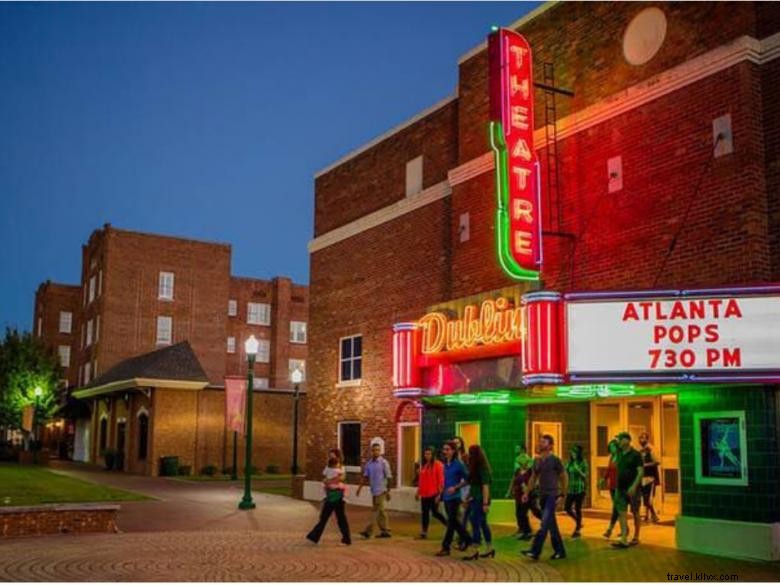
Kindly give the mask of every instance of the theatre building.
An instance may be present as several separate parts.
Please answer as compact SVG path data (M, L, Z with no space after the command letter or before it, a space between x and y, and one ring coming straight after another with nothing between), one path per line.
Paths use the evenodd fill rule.
M41 284L35 296L34 333L60 357L68 400L62 411L64 432L55 435L61 444L54 446L62 457L106 465L108 452L116 469L153 475L159 474L161 457L177 457L182 468L196 474L208 466L219 471L233 466L233 434L226 413L227 404L242 408L243 401L226 401L226 383L237 392L246 381L248 362L243 344L252 334L259 343L253 372L254 432L253 465L262 471L271 465L287 473L292 465L294 408L297 400L305 412L308 311L308 288L283 277L266 280L231 275L231 245L123 230L108 224L94 231L82 249L82 275L78 285ZM236 449L243 454L243 415L238 411ZM297 370L303 379L296 394L290 374ZM239 457L239 469L243 469L243 457Z
M780 253L780 9L776 3L548 3L508 27L485 33L488 41L459 58L457 92L315 175L315 225L311 251L309 411L305 496L315 500L327 448L340 446L354 482L373 441L382 444L399 488L390 504L398 509L416 509L412 484L421 449L458 435L485 448L494 470L492 517L509 516L510 502L501 502L511 478L514 445L535 449L541 434L553 435L559 456L580 444L590 464L587 505L596 519L612 505L597 481L607 465L607 442L619 432L648 433L661 469L654 502L673 543L684 549L753 558L780 559L780 397Z

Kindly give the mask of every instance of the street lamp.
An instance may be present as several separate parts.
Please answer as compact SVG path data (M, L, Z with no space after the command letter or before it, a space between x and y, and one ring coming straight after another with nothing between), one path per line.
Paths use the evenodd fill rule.
M35 402L33 417L34 442L33 451L34 463L37 463L37 454L40 449L40 440L39 417L39 407L40 399L43 393L41 386L36 386L34 390Z
M245 343L245 351L247 358L248 367L247 380L247 391L245 421L246 434L245 441L245 481L243 498L239 504L239 509L254 509L256 506L252 499L251 491L252 469L252 450L253 434L252 429L253 407L252 401L253 397L253 373L255 361L259 346L259 341L251 334Z
M303 379L303 374L299 368L295 368L291 374L291 380L294 385L294 399L293 422L293 455L291 471L294 476L298 473L298 426L299 392L299 386Z

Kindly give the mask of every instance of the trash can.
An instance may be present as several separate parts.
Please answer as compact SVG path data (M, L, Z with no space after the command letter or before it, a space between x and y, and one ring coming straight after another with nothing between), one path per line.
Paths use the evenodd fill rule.
M178 473L179 464L179 460L178 456L164 456L160 458L160 476L176 476Z

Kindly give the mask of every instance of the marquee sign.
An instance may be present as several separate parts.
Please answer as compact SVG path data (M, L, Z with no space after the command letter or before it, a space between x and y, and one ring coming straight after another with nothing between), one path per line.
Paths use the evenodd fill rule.
M780 290L773 294L752 294L749 289L732 291L681 291L674 295L643 296L622 298L601 298L586 302L570 300L565 308L568 371L572 378L583 379L607 376L638 380L645 376L690 379L759 379L780 371Z
M539 280L542 260L541 213L538 165L533 144L534 123L532 66L530 46L523 36L510 29L498 29L488 37L490 108L489 136L495 162L497 207L495 228L498 260L505 273L515 280Z

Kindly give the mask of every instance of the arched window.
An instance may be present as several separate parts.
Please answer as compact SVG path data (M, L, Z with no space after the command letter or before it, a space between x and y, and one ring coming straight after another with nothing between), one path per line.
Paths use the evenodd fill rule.
M138 417L138 460L144 460L147 458L148 446L149 418L146 413L141 413Z
M107 441L108 421L106 417L102 417L100 421L99 430L99 448L101 453L106 450L107 445Z

